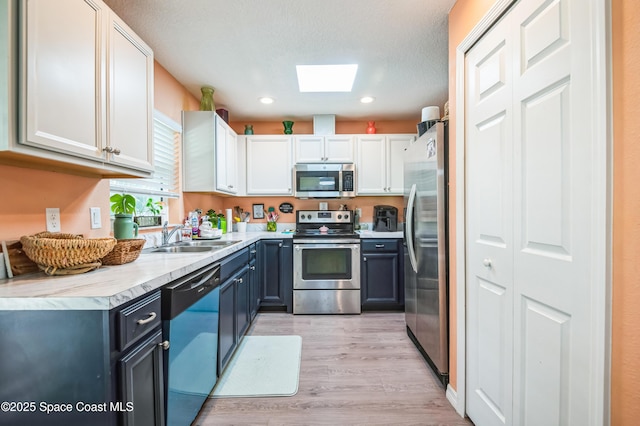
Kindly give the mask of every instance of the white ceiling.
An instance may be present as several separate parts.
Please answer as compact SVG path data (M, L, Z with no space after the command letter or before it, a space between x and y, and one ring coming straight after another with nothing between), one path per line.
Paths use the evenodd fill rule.
M214 100L217 108L228 108L231 120L309 120L315 114L334 114L342 120L420 119L422 107L432 105L442 106L448 97L447 16L455 0L158 0L106 0L107 4L154 50L155 59L199 99L201 86L208 85L215 87ZM299 93L295 65L359 63L356 79L351 93ZM261 96L273 96L276 100L274 104L264 105L257 101ZM376 97L372 104L360 104L359 98L366 95Z

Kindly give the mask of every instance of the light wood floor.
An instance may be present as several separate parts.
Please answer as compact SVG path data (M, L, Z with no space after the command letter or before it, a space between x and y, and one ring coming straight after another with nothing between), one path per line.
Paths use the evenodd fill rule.
M403 313L367 313L360 315L297 316L281 313L260 313L249 330L248 335L302 335L302 358L298 393L291 397L209 399L192 425L198 426L221 425L440 425L473 425L468 419L461 418L446 399L445 390L407 336Z

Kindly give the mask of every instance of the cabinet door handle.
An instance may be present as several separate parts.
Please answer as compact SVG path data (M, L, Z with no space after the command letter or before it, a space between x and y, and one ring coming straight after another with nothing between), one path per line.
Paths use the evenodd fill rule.
M138 325L144 325L149 323L155 319L157 315L156 314L155 312L151 312L147 318L145 319L140 319L136 321Z
M114 148L112 151L114 155L119 155L121 152L122 151L118 148Z
M235 187L232 185L227 186L230 188L231 188Z
M253 254L257 253L257 251L255 250L251 250L250 253Z
M375 244L375 248L384 248L384 244Z
M108 153L112 153L113 152L113 148L110 146L108 146L102 149L102 151L104 151Z
M165 340L161 343L158 344L158 346L161 346L164 350L168 350L170 347L170 342Z
M250 266L251 271L252 270L255 270L257 268L254 266Z
M282 243L279 243L279 247L282 247Z
M363 261L366 262L367 260L367 258L365 257L363 257Z

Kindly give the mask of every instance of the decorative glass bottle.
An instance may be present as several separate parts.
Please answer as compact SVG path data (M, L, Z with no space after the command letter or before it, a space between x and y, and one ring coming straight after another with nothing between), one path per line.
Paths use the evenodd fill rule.
M205 86L201 88L202 98L201 96L200 111L215 111L215 105L213 100L213 96L214 90L212 87Z
M368 121L368 126L366 130L366 133L369 134L376 134L375 121Z
M253 129L253 125L249 124L247 124L245 125L244 134L247 135L253 135L254 133Z
M292 128L294 124L294 122L292 121L283 121L284 129L284 134L291 134L293 133Z

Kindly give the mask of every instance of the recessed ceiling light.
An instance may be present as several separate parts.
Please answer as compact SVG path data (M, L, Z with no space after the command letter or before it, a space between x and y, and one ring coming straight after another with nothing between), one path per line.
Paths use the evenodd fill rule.
M270 104L274 103L274 99L270 97L263 97L259 98L259 101L264 104Z
M300 92L351 92L358 66L357 64L348 64L346 65L296 65L296 68Z
M374 101L375 99L374 97L368 96L364 96L366 97L362 97L360 100L361 103L370 103Z

